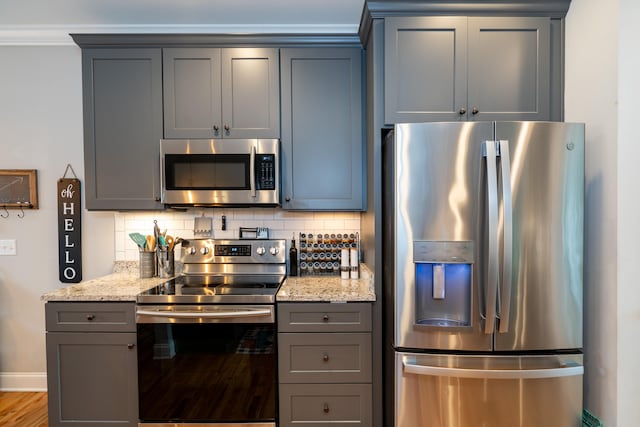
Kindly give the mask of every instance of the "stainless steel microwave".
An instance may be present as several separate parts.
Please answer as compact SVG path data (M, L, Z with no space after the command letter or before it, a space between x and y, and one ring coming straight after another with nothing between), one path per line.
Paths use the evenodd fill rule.
M163 204L181 206L280 206L280 144L278 139L225 139L189 140L165 139L160 141L161 199Z

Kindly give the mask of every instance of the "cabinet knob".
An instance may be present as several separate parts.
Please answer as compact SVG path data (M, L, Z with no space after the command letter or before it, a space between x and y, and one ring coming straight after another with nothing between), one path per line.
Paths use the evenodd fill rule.
M462 107L459 110L459 115L465 115L467 111L466 108Z
M130 350L134 348L135 346L135 344L129 343L128 345L127 343L127 348Z
M323 317L323 321L326 322L330 321L329 320L329 317L326 313Z
M225 124L224 127L225 132L227 132L228 133L230 129L230 126L227 124Z
M324 362L328 362L329 360L329 355L325 353L325 355L324 353L322 359Z
M155 201L158 202L162 201L161 200L161 198L159 197L155 197Z
M219 126L215 124L213 126L213 130L216 132L220 131L219 130Z
M290 197L285 197L285 201L288 202L291 200Z
M95 319L95 315L93 314L88 314L86 317L87 320L89 321L93 321Z
M324 403L323 408L323 412L325 413L329 413L330 411L329 405L326 403Z
M472 110L472 114L475 115L479 113L479 109L476 107L475 106Z

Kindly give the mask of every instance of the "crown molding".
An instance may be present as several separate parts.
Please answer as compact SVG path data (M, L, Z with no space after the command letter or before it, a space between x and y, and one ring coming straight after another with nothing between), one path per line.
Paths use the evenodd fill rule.
M300 25L265 25L261 24L247 25L230 24L228 25L0 25L0 46L73 46L77 45L69 34L162 34L166 35L173 34L205 35L218 34L251 35L260 34L357 34L358 25L312 25L308 24Z

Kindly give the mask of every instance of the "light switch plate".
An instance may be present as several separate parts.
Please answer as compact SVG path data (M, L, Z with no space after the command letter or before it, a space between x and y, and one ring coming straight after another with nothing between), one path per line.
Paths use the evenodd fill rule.
M15 255L17 254L16 245L16 240L14 239L6 239L4 240L0 240L0 256L11 255Z

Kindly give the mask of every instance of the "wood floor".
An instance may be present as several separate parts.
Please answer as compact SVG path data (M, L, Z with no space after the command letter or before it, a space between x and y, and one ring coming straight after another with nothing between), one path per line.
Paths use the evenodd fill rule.
M47 393L43 392L0 392L0 426L7 427L47 427L48 423L47 412Z

